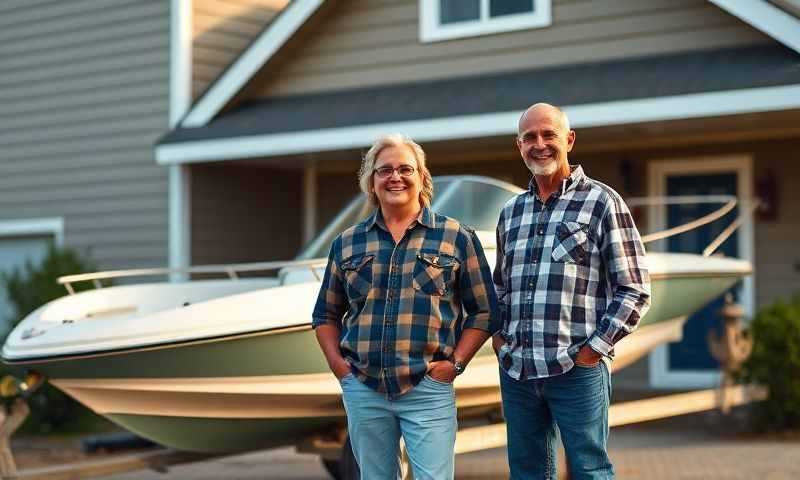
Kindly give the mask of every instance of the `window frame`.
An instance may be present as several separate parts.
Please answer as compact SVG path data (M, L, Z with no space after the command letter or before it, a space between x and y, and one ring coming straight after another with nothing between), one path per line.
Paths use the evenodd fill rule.
M507 15L491 18L489 16L489 0L480 0L480 19L445 25L440 25L440 2L436 0L419 0L419 35L421 43L427 43L459 38L464 38L513 31L546 27L552 24L551 6L552 0L534 0L534 12Z

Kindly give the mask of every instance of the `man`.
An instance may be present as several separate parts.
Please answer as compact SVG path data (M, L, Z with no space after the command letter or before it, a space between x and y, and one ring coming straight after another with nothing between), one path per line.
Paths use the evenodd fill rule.
M364 221L346 230L334 240L312 321L317 338L332 372L340 379L351 444L363 479L371 480L400 478L399 459L399 438L403 437L415 479L453 479L454 471L453 451L457 424L453 380L460 374L479 347L500 327L495 315L496 299L489 268L476 234L452 219L430 211L433 185L421 147L401 135L389 135L379 138L365 156L360 173L360 187L378 210Z
M527 191L508 201L502 210L497 229L497 259L494 277L504 329L492 339L500 364L502 399L507 425L509 463L512 479L556 479L556 425L564 445L570 472L574 479L613 479L613 467L607 455L608 413L611 386L607 362L613 357L613 345L634 330L650 304L650 286L643 245L628 208L615 190L586 176L580 166L570 166L567 159L576 139L565 114L554 106L542 103L531 106L519 120L517 149L533 175Z

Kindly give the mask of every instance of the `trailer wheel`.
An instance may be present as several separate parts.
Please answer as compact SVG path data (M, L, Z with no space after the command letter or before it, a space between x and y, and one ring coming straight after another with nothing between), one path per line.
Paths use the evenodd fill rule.
M349 435L342 448L341 459L338 463L341 480L360 480L360 470L352 450Z
M322 458L321 460L324 467L328 474L335 480L344 480L341 473L340 462L339 460L333 460Z

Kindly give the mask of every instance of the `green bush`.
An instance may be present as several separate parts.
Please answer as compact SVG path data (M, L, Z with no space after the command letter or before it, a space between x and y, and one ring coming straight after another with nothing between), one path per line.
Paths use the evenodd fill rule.
M0 275L0 286L6 289L8 297L14 311L12 318L6 319L8 325L15 326L36 309L48 302L67 294L64 286L57 283L57 278L69 274L84 273L97 270L92 262L70 248L59 248L51 244L41 264L36 265L29 261L21 268ZM51 385L45 384L37 390L28 401L31 412L23 427L27 432L45 433L53 431L68 431L87 423L87 417L92 416L90 411ZM79 291L93 288L91 283L83 282L72 286ZM9 366L1 365L0 372L3 374L11 372ZM3 336L3 344L7 332Z
M753 341L753 352L742 367L741 376L743 380L757 383L768 387L769 396L766 401L757 403L755 407L759 417L759 427L770 430L779 430L800 428L800 295L787 302L780 301L761 310L751 324L749 328Z

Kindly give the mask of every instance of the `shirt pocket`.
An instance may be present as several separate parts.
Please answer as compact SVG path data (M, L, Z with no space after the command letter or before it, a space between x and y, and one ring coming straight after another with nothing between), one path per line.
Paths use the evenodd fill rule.
M374 255L369 254L350 257L342 261L340 268L343 272L346 284L345 288L349 302L357 302L363 299L367 296L372 285L372 275Z
M459 264L457 259L449 255L438 253L418 253L414 269L412 285L415 290L420 291L433 296L442 296L452 293L455 279L455 273Z
M578 222L563 222L556 225L554 243L551 255L552 261L560 263L571 263L583 265L587 265L589 260L592 246L588 231L589 226Z

